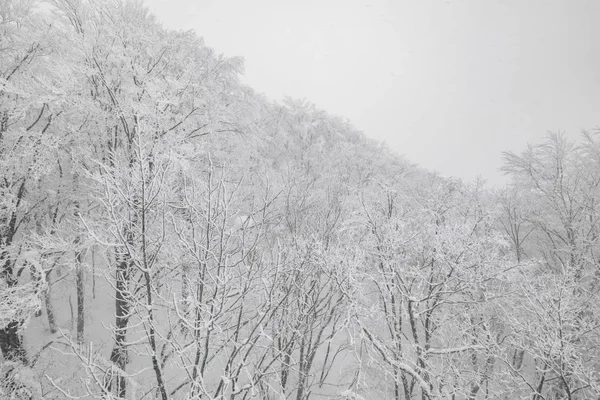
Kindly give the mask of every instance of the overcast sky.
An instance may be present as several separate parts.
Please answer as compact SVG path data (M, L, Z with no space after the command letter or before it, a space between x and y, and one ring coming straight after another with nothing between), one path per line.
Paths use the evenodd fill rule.
M245 74L243 81L271 98L280 99L285 95L307 99L330 113L345 116L370 137L385 141L391 148L419 165L442 174L472 180L479 174L491 184L502 184L505 179L499 169L502 163L502 150L522 151L528 143L537 143L549 131L562 131L576 139L583 128L591 130L600 125L600 37L598 25L600 18L600 0L390 0L146 0L147 4L167 28L194 29L210 47L227 56L245 57Z

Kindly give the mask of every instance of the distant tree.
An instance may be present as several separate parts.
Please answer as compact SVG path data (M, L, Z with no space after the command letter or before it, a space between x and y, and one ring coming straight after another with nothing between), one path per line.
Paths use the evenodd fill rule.
M0 9L0 71L0 284L7 314L0 316L3 322L0 328L0 349L5 359L26 364L30 363L20 336L30 315L39 309L39 301L46 289L44 276L48 271L44 257L30 237L41 223L34 218L48 203L48 192L56 183L52 173L58 168L53 158L56 153L55 149L65 143L65 136L60 133L64 119L65 81L67 71L57 71L55 67L64 65L52 57L53 52L62 50L59 43L53 40L54 30L34 8L32 2L4 2Z
M520 213L522 222L531 227L526 239L534 257L540 261L519 279L517 297L526 300L506 306L508 322L514 332L507 338L520 352L519 361L514 366L514 371L520 371L521 365L534 365L534 373L530 376L523 371L518 374L536 399L557 396L572 399L586 398L596 395L598 384L593 375L593 362L598 356L595 350L599 332L595 322L599 317L595 299L598 295L597 283L598 221L597 205L599 197L600 176L597 171L599 146L593 135L585 134L583 143L577 144L568 140L564 135L552 134L547 137L544 143L530 147L520 155L505 153L505 169L512 178L512 190L521 192L528 202L513 208L513 215Z
M378 195L370 194L363 202L363 219L365 259L364 277L361 281L361 311L357 317L357 323L370 350L371 362L384 374L383 381L391 384L392 390L383 395L397 399L418 397L425 399L461 397L475 399L480 391L498 391L492 376L498 332L492 301L499 291L497 278L514 266L502 253L506 243L493 228L496 214L486 201L480 188L469 189L455 182L433 177L411 190L410 186L383 186Z

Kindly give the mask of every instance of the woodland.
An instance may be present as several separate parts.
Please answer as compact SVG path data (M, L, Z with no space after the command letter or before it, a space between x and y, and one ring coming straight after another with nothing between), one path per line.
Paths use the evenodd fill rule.
M518 153L504 152L504 170L511 180L504 188L489 188L481 181L467 183L426 171L365 136L348 121L299 100L271 101L239 82L243 61L218 55L194 33L165 30L141 3L127 0L0 0L0 399L210 400L511 399L600 399L600 137L585 131L576 142L556 133Z

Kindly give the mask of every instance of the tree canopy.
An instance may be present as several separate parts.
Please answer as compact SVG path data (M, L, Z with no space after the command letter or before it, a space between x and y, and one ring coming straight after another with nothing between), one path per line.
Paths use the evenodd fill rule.
M165 30L142 3L126 0L74 0L28 1L0 0L0 397L10 399L370 399L586 399L600 397L599 303L600 140L588 132L576 143L557 133L519 153L505 153L505 171L512 180L504 189L489 189L480 181L468 183L427 172L362 134L345 119L331 115L305 100L271 101L239 82L243 61L218 54L193 33Z

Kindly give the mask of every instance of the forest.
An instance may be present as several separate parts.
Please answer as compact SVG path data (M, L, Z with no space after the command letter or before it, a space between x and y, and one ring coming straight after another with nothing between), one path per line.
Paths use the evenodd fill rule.
M519 399L544 400L600 399L600 136L585 131L576 142L557 132L517 153L504 152L504 171L511 181L502 188L489 188L481 181L465 182L426 171L356 130L348 120L333 116L304 100L271 101L240 82L243 60L219 55L194 33L164 29L142 3L128 0L0 0L0 399L210 400Z

